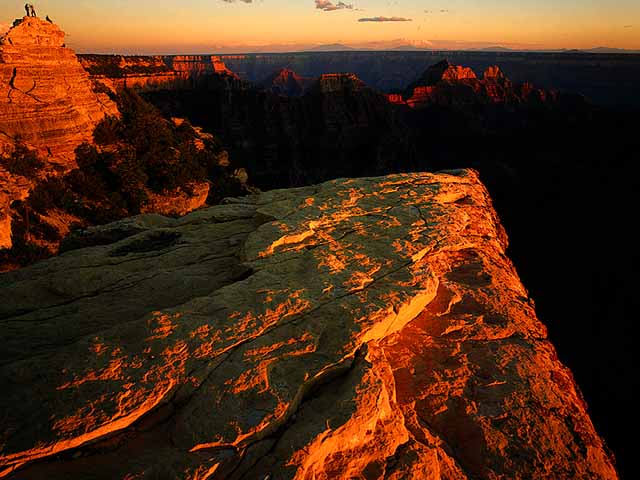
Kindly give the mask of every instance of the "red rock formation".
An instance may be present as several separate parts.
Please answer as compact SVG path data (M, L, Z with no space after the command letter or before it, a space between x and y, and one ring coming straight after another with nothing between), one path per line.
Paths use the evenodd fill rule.
M322 74L319 78L317 84L318 89L322 94L333 93L340 93L348 91L358 91L364 89L365 85L355 74L349 73L330 73L326 74Z
M475 73L469 68L452 65L446 60L445 60L429 67L418 81L418 83L423 86L434 86L441 82L458 82L462 80L477 79Z
M506 253L507 239L475 171L454 171L440 174L414 174L336 181L300 189L271 191L171 220L157 215L140 216L87 232L74 247L91 246L0 277L0 314L10 325L0 349L0 476L19 480L83 478L280 479L424 479L433 480L512 479L617 479L612 462L592 424L571 372L561 364Z
M289 96L299 96L305 93L305 89L310 84L310 79L301 77L291 70L286 68L283 68L260 83L265 88L278 95Z
M390 103L399 104L406 104L406 102L403 97L402 94L386 94L387 99Z
M167 192L161 195L150 191L147 194L148 198L142 209L142 213L155 213L163 215L178 216L185 215L205 205L209 192L210 187L209 183L200 183L176 189L175 191Z
M181 84L186 79L187 74L183 72L176 72L168 66L164 57L158 56L133 56L111 55L78 55L81 65L90 73L92 80L97 81L113 91L123 88L131 88L141 91L145 91L163 88L171 88Z
M92 141L94 127L107 115L117 115L117 107L106 95L94 93L89 76L84 70L73 52L64 46L65 33L55 25L34 17L26 17L15 22L13 27L0 39L0 150L12 150L17 137L48 160L48 164L55 163L67 169L75 165L74 149L84 141ZM28 195L31 183L20 177L12 177L4 168L0 169L0 248L11 248L10 206L13 201L23 199Z
M12 245L12 240L11 213L10 206L11 202L18 200L24 200L28 195L32 183L22 176L12 175L0 165L0 249L9 249Z
M530 102L543 103L554 99L555 97L542 90L536 89L527 84L516 88L503 73L498 66L491 66L485 71L482 79L478 79L471 69L452 65L446 60L428 68L419 80L410 85L407 91L407 104L413 108L417 108L428 105L455 106L478 104L505 103L521 103Z
M213 73L227 75L236 78L238 78L232 71L228 69L222 60L218 56L200 55L179 55L165 58L168 64L174 71L188 74L191 78Z
M116 107L106 95L93 93L89 76L83 69L73 51L64 47L64 33L56 25L34 17L24 17L0 41L0 146L12 146L15 138L19 136L30 146L49 159L67 166L73 166L75 148L84 141L91 141L94 128L105 115L117 115Z
M498 66L489 66L485 71L483 76L484 80L505 81L507 80L504 74Z

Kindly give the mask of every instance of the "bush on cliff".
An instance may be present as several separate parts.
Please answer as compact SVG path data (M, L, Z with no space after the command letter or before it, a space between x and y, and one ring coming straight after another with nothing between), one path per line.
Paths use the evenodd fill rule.
M125 90L118 93L116 100L122 117L106 117L94 130L94 145L85 142L76 149L76 168L63 177L53 176L38 180L37 175L45 163L23 144L17 144L14 152L1 162L11 171L37 180L28 199L15 207L13 249L0 251L0 266L23 266L50 255L51 251L38 245L59 242L59 233L38 220L54 210L66 213L83 225L103 224L140 213L147 202L150 193L165 194L179 189L189 194L193 185L207 181L211 186L207 204L217 203L226 196L242 195L245 187L236 177L229 165L227 153L214 138L200 135L188 122L169 121L153 106L132 91Z
M95 129L94 138L96 144L104 150L110 150L116 157L111 164L119 166L119 173L123 184L129 186L128 193L133 193L132 188L144 185L153 191L160 193L184 187L191 183L205 181L207 177L206 165L210 152L200 152L195 145L197 135L193 128L185 122L178 126L163 117L160 111L130 90L121 90L116 100L121 114L121 119L110 117L103 120ZM77 155L82 156L87 152L79 151Z
M20 175L31 179L35 178L44 166L44 162L40 159L35 151L29 149L21 139L17 139L11 152L0 155L0 162L12 175Z

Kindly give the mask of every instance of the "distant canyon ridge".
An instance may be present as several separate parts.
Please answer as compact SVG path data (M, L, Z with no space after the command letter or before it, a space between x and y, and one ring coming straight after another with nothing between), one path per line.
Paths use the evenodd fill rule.
M260 83L282 69L294 71L302 77L316 78L327 72L356 74L367 85L384 93L396 93L403 90L430 66L446 59L452 63L469 67L479 74L491 66L498 65L515 84L529 82L541 88L581 94L596 104L608 106L640 106L640 54L586 53L563 52L557 53L447 51L343 51L339 52L319 52L223 55L131 56L79 54L83 66L94 74L126 78L129 86L139 85L140 78L150 74L154 83L184 77L187 72L196 70L213 72L228 69L242 79L254 83Z

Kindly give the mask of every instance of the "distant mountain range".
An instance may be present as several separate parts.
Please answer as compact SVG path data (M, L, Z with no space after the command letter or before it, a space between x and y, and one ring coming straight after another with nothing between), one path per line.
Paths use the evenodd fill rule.
M322 52L332 52L341 51L354 50L354 48L343 44L337 43L332 44L325 44L316 46L305 50L305 51Z
M449 50L464 51L491 52L497 53L504 52L527 52L550 53L579 53L612 54L620 53L631 54L639 54L640 50L634 50L606 47L598 47L587 49L516 49L499 45L477 48L440 48L427 42L415 42L399 43L397 40L388 42L372 42L371 44L352 46L340 43L324 44L304 49L303 51L316 52L332 52L361 50L383 51L387 50L400 51L445 51Z

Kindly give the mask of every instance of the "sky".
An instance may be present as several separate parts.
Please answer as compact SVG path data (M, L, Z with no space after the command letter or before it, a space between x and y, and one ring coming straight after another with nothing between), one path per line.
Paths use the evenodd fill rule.
M531 1L495 0L138 0L32 0L39 16L49 15L67 34L67 44L81 53L225 53L249 51L290 51L310 48L317 45L338 43L357 48L392 48L402 44L438 49L464 49L497 46L526 50L607 47L640 50L640 0L541 0ZM0 31L5 30L14 19L24 15L23 1L2 0L0 7Z

